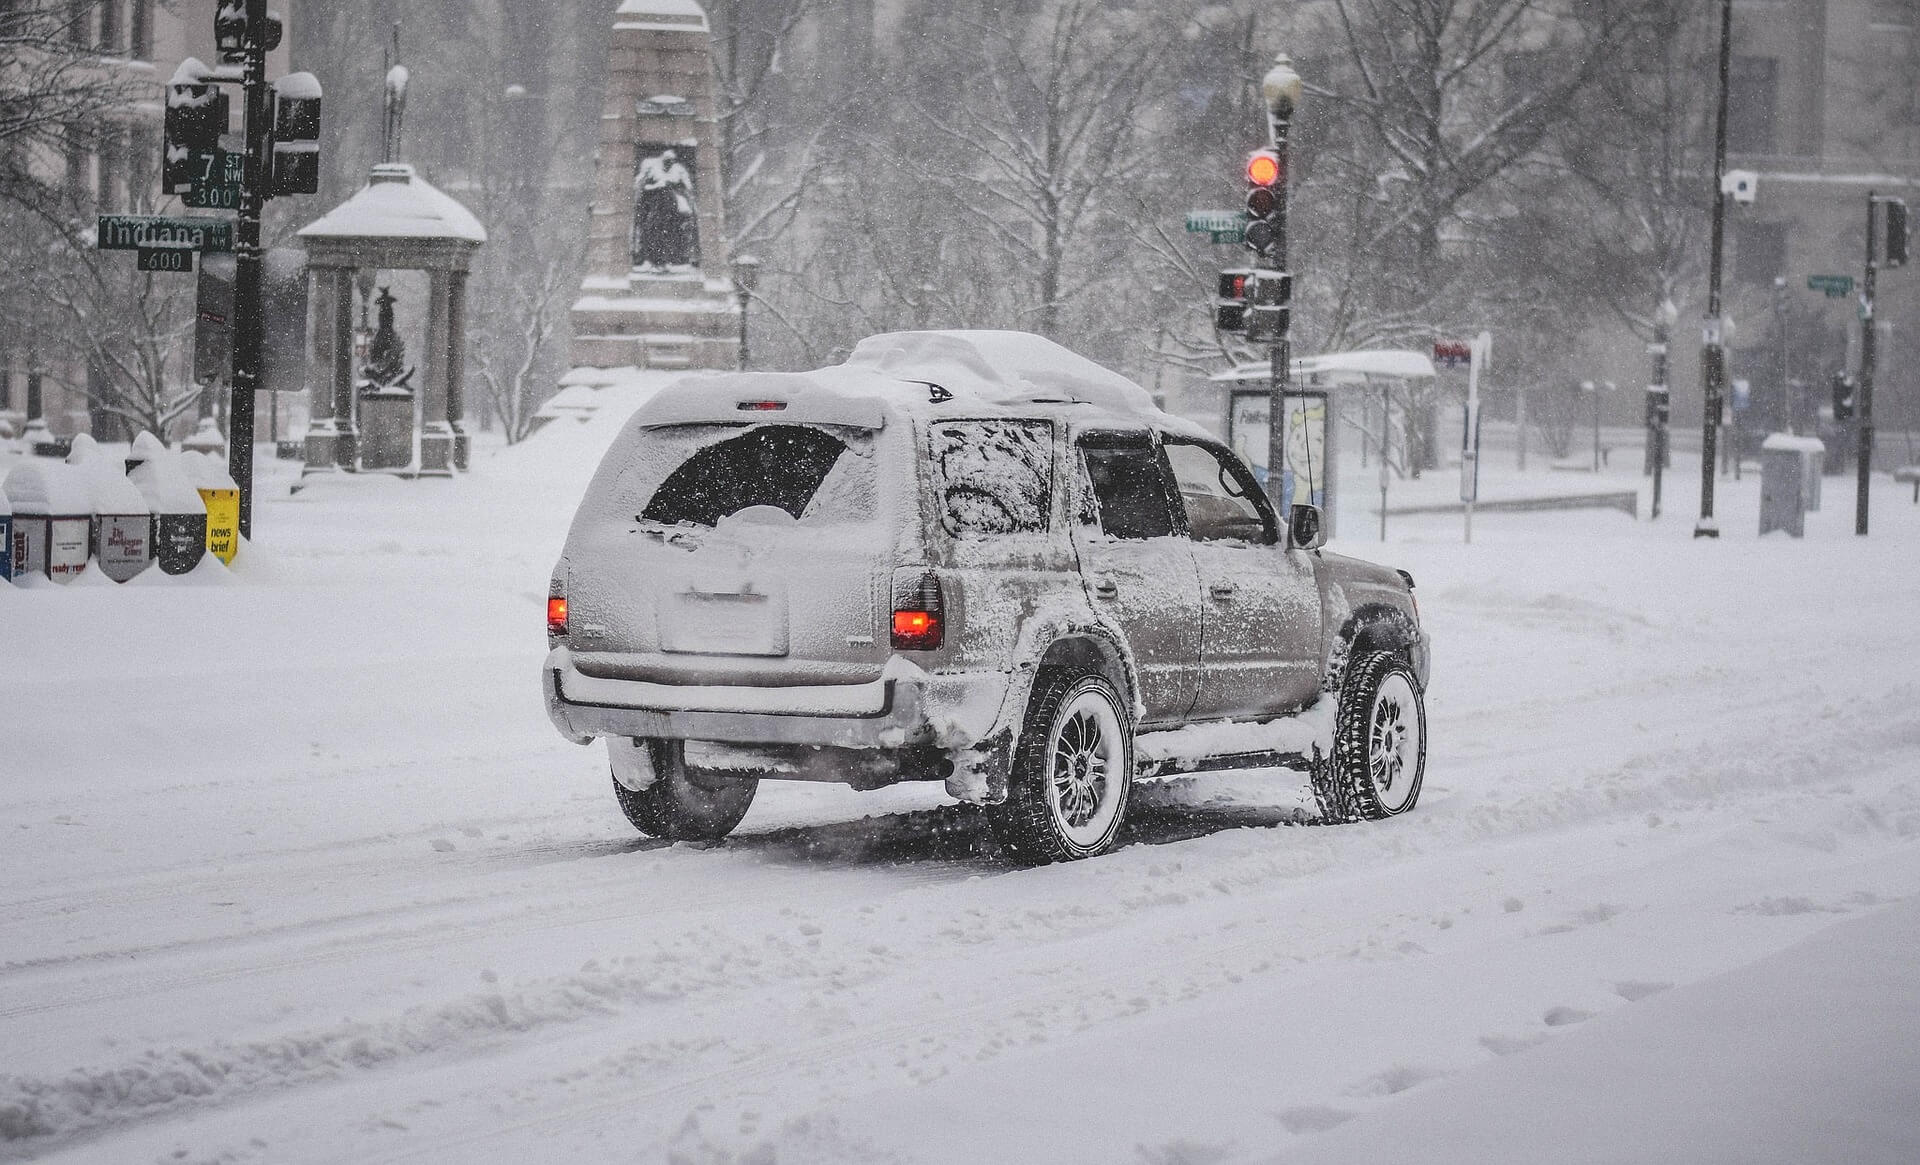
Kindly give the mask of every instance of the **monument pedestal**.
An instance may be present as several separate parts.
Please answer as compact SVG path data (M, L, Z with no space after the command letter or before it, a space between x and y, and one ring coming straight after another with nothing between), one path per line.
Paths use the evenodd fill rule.
M586 277L571 314L573 336L570 362L575 368L728 369L739 367L739 308L731 280L722 206L710 34L706 18L694 0L624 0L616 14L609 44L608 75L593 190Z

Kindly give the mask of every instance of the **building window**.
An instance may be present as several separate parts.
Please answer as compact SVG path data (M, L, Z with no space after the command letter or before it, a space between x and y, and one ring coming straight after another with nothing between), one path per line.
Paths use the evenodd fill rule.
M1788 230L1787 224L1774 222L1748 222L1735 225L1735 278L1742 282L1771 287L1774 279L1786 273Z
M87 48L94 44L93 29L93 0L69 0L67 8L67 40L76 47Z
M1733 153L1766 155L1776 153L1776 131L1778 60L1770 57L1734 56L1731 62L1728 93L1727 148Z
M112 54L119 54L126 49L123 23L122 0L99 0L99 33L98 44L103 51Z
M153 56L154 0L131 0L130 21L130 47L133 58L139 60L151 60Z

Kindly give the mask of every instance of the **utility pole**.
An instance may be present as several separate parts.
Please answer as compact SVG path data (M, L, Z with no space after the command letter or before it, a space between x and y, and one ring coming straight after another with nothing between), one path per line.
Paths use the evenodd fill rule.
M1715 461L1717 453L1717 434L1723 406L1726 368L1721 289L1727 192L1724 187L1727 145L1728 89L1731 49L1732 0L1721 0L1721 30L1718 59L1719 91L1717 101L1713 186L1714 210L1712 222L1708 298L1702 355L1703 419L1700 516L1694 530L1694 537L1719 537L1714 513Z
M1651 518L1657 520L1661 516L1663 476L1667 455L1671 397L1668 382L1670 331L1678 316L1678 309L1669 297L1663 301L1656 317L1655 340L1647 347L1652 359L1652 375L1646 390L1646 418L1648 429L1649 460L1652 478Z
M1872 407L1876 354L1877 330L1875 316L1875 303L1878 263L1875 237L1877 196L1870 191L1867 204L1866 251L1860 306L1862 333L1860 382L1856 398L1857 451L1856 536L1864 536L1868 533L1870 468L1873 439Z

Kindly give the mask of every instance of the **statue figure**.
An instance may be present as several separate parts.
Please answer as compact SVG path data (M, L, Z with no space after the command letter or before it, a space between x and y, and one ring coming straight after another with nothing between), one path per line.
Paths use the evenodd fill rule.
M378 308L378 326L371 343L363 373L362 387L378 390L410 390L409 381L415 369L406 366L405 346L395 327L394 306L397 301L388 287L382 286L376 301Z
M635 207L631 243L632 264L636 270L651 271L689 270L699 264L698 226L692 174L679 155L689 147L659 146L642 143L635 181Z

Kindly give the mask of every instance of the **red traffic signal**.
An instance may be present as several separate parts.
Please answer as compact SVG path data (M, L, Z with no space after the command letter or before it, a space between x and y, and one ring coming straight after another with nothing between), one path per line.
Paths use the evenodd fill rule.
M1284 181L1284 168L1278 154L1270 150L1259 150L1249 156L1246 166L1246 176L1249 183L1256 187L1272 187Z

